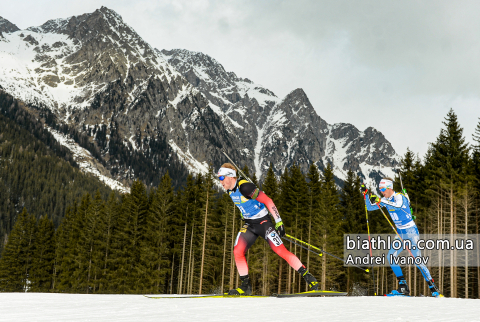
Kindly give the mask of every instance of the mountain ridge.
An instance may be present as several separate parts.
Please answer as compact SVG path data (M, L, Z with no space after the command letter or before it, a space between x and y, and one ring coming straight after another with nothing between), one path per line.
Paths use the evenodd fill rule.
M0 57L5 63L0 65L0 85L8 92L32 105L52 110L58 120L82 132L91 133L90 140L100 151L113 179L132 181L137 175L128 162L119 162L112 147L126 146L124 153L135 153L146 156L154 169L161 160L168 163L173 154L192 173L203 173L211 166L217 166L224 161L218 148L225 148L238 164L248 164L261 180L272 161L278 176L285 167L295 163L300 164L304 172L312 161L322 170L328 161L333 164L338 178L344 180L347 169L351 168L366 180L383 175L391 175L398 158L392 146L380 132L372 130L359 131L352 125L330 125L317 114L303 89L294 89L282 99L266 88L225 69L217 60L205 54L184 49L158 50L147 43L111 9L102 7L93 12L63 19L52 19L40 26L6 33L0 40ZM166 155L156 148L158 139L166 141L170 150Z

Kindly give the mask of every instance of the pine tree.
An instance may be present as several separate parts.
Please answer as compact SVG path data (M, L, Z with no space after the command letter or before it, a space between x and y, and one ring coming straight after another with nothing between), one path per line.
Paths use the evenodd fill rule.
M473 140L474 142L472 147L473 152L472 150L473 171L476 178L476 182L475 182L477 191L480 191L480 119L479 117L479 121L476 127L475 132L473 135Z
M99 219L99 230L103 235L98 242L99 242L99 256L101 256L100 260L99 269L102 271L98 279L98 292L103 293L110 292L112 273L112 250L113 238L115 231L117 228L118 218L120 210L115 194L112 192L108 199L103 212L103 216Z
M440 196L446 196L445 200L448 205L446 211L449 215L448 221L449 229L448 233L452 235L457 233L456 219L458 214L456 205L461 184L467 176L465 175L468 170L469 148L463 136L463 130L458 123L456 114L451 109L443 123L446 128L442 129L437 141L433 144L427 160L427 166L430 172L429 183L432 188L430 191L435 193ZM456 288L458 275L455 264L449 269L450 285L450 296L457 297L458 293ZM428 232L425 226L424 233ZM426 226L427 217L425 217L425 224Z
M313 245L321 245L321 236L319 232L320 227L315 224L320 216L320 203L322 190L322 185L320 179L320 175L318 167L313 163L311 162L307 176L308 180L308 217L307 215L308 223L308 235L307 242ZM313 274L318 276L320 272L320 257L312 254L308 251L307 258L307 266Z
M104 237L104 233L102 225L102 218L105 217L105 206L99 191L97 191L92 203L89 206L86 212L84 220L84 225L80 235L80 240L78 250L77 262L81 263L81 264L78 270L79 287L86 293L96 292L99 286L97 282L101 279L102 271L103 252L101 248L101 241Z
M62 284L64 274L62 274L62 269L67 269L65 262L67 259L67 248L72 234L73 226L73 220L74 214L76 207L70 206L66 209L65 216L59 227L55 233L55 258L52 290L57 291L66 290Z
M38 225L38 229L35 238L35 245L32 266L30 271L31 283L30 291L37 292L50 292L52 289L55 258L55 231L53 221L46 216L40 218Z
M203 199L203 226L202 230L203 234L202 239L200 274L200 279L199 294L207 292L218 282L221 274L220 271L219 259L220 259L221 250L218 243L211 243L210 247L206 248L208 241L215 239L221 236L219 218L215 216L215 212L212 212L215 205L215 197L217 192L214 188L213 168L210 168L208 173L205 175L203 184L201 188ZM211 272L208 276L206 272Z
M270 165L266 175L265 178L264 182L262 186L262 189L266 195L270 197L274 202L278 200L277 199L279 194L279 187L277 179L275 174L273 170L273 165L271 162Z
M119 224L116 236L115 249L115 258L116 262L115 273L113 278L118 293L143 293L146 286L146 269L142 260L141 262L143 240L145 235L145 222L149 206L145 186L137 179L132 185L130 194L124 197L122 201L122 214L119 220Z
M295 164L290 169L290 175L288 201L289 206L288 210L289 218L289 229L292 233L292 235L302 240L304 240L307 234L306 232L309 226L308 214L308 189L305 176L301 171L300 167ZM291 269L293 291L299 292L301 286L305 285L304 281L299 279L297 272L293 269ZM294 244L293 249L293 253L303 262L304 249Z
M360 191L361 180L351 169L347 173L347 178L341 191L341 200L340 204L343 215L343 224L341 230L343 234L367 234L367 228L364 199ZM368 275L354 267L348 267L344 270L347 278L340 282L341 288L351 292L353 291L353 286L358 285L364 288L368 286Z
M322 249L341 257L343 239L340 233L340 229L342 222L342 215L339 208L340 204L339 195L336 186L332 167L330 162L325 169L322 179L322 190L320 202L320 216L315 219L315 225L321 229L322 241ZM338 280L344 273L340 268L342 262L323 255L322 267L321 288L324 289L327 287L332 288L338 288Z
M32 261L34 257L34 243L37 228L35 218L27 213L26 208L19 214L8 239L0 263L0 291L5 292L20 292L29 290L30 280L30 270L32 265Z
M148 281L146 288L146 292L153 293L160 293L165 290L166 280L170 262L168 257L169 253L169 238L173 237L169 233L172 228L168 226L174 211L174 207L175 197L170 176L166 173L162 178L158 187L153 196L146 222L146 229L142 261L150 273L146 277Z

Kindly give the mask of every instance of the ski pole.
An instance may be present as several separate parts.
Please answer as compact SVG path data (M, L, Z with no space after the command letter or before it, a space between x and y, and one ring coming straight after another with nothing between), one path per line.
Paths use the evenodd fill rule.
M324 253L333 257L340 260L345 263L345 261L341 258L323 250L310 244L296 238L290 235L286 234L284 238L285 239L299 246L301 246L311 252L320 256L322 256L323 255L312 251L311 249L303 247L302 245L298 244L299 243L300 243L307 246L319 251L322 253ZM365 269L359 266L351 264L353 265L350 265L358 268L367 272L369 272L369 269ZM298 243L294 242L297 241Z
M253 183L253 181L243 173L243 172L233 161L228 155L225 150L226 149L222 148L221 151L227 158L235 167L242 176L247 180L252 183Z
M282 237L286 240L298 246L303 248L304 249L305 249L310 252L319 256L322 257L323 255L322 253L318 253L299 243L295 242L295 241L290 239L286 237Z
M370 256L373 257L371 243L371 238L369 228L368 210L365 202L366 219L367 225L367 231L368 235L369 245ZM374 292L374 296L376 296L375 279L373 263L372 264L372 275ZM364 199L366 202L366 195L368 191L367 189L363 194L364 195Z
M395 228L382 209L379 202L374 203L376 204L379 209L382 213L386 220L387 220L391 227L394 231L400 240L401 240L403 246L404 242L401 236L400 236ZM406 248L410 254L413 258L416 258L413 254L409 248ZM416 266L422 271L419 266L415 263Z

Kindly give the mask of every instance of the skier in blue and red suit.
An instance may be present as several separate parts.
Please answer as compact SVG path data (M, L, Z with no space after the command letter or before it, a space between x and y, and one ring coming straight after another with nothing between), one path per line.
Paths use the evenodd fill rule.
M379 189L384 197L380 199L379 197L373 194L368 198L364 198L368 211L379 210L377 204L387 209L389 214L395 225L397 233L401 236L402 240L410 240L412 246L411 253L415 258L421 256L421 252L417 245L419 238L419 232L417 227L412 218L409 201L404 194L393 191L393 180L390 178L383 178L379 184ZM406 280L403 275L401 267L396 263L391 261L391 256L397 257L403 251L403 247L397 250L391 248L387 256L391 267L398 280L399 285L397 290L391 292L392 295L409 295L410 292ZM432 295L436 297L444 297L440 293L433 280L427 267L422 263L417 266L428 284ZM363 184L361 189L364 194L368 191Z
M218 177L222 185L227 191L234 203L240 210L242 218L245 222L237 236L234 247L234 255L237 268L242 282L239 288L229 290L228 295L252 295L252 289L248 273L248 266L245 255L248 250L259 236L263 237L267 241L274 252L287 261L287 263L301 275L308 284L310 290L318 290L318 283L314 276L309 273L307 269L296 256L285 248L281 239L285 234L285 229L282 220L276 207L271 198L257 188L256 185L244 179L237 177L236 169L231 163L224 163L218 171ZM273 224L269 215L269 210L275 220L275 225Z

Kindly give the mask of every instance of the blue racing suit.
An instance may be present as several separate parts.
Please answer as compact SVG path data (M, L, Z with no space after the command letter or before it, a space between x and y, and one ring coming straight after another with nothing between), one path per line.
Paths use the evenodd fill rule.
M414 257L421 256L421 252L418 248L417 245L419 238L419 232L415 223L412 218L409 201L403 194L394 192L394 194L388 199L384 197L380 201L380 206L386 208L391 218L395 224L397 232L403 240L411 240L412 248L416 248L410 250ZM389 263L393 271L397 277L403 276L402 270L400 266L390 260L392 254L396 257L403 251L403 247L397 250L393 249L389 249L388 257ZM426 281L428 282L433 280L427 267L423 264L417 265ZM370 202L369 198L366 198L365 200L368 211L378 210L378 206Z

